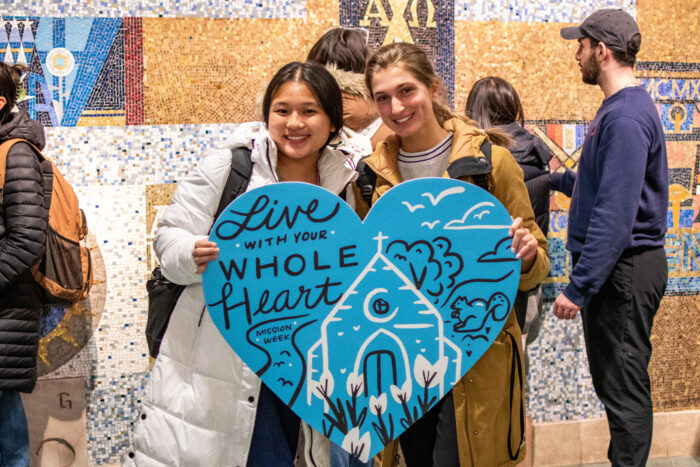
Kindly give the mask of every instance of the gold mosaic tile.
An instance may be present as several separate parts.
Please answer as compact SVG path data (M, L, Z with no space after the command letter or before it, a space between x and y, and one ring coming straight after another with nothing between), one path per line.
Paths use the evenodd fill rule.
M666 144L668 163L668 168L691 168L693 167L697 157L697 149L698 143L695 141L667 141Z
M652 398L655 410L678 410L696 408L700 406L700 346L700 296L676 296L664 298L654 320L651 339L653 350L649 371L652 384Z
M697 62L700 56L700 3L696 0L637 0L636 17L643 39L638 58L644 61L684 62Z
M147 257L149 274L155 265L156 261L152 251L152 244L159 219L163 211L170 203L171 198L177 185L175 184L159 184L157 185L149 185L145 186L146 194L146 225Z
M559 30L568 25L561 23L542 23L455 21L455 109L463 112L469 91L476 80L493 75L502 77L512 83L520 95L526 119L531 120L545 119L554 120L591 120L604 97L597 87L583 84L577 63L574 59L577 46L576 41L566 41L560 37Z
M270 78L284 63L304 59L309 49L318 37L337 22L337 5L334 14L331 7L310 9L311 21L250 19L234 20L199 18L143 18L144 75L144 104L146 124L199 124L249 121L255 119L254 103ZM335 14L333 21L321 16Z

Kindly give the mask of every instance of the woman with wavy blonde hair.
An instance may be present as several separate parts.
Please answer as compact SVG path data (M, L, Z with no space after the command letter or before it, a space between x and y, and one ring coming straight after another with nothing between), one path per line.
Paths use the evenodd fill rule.
M546 239L536 224L521 170L507 148L510 139L499 130L480 130L472 120L455 114L438 101L439 81L427 56L418 46L406 43L395 43L382 47L368 60L365 82L384 122L395 134L378 145L366 162L376 175L376 184L371 199L375 201L392 187L403 181L423 177L451 177L481 185L502 202L514 220L510 229L513 250L522 262L519 290L529 290L543 280L549 269ZM442 400L400 436L399 441L407 466L478 466L515 465L524 459L524 412L521 338L515 315L511 310L502 331L488 350ZM395 458L398 446L396 442L388 445L383 453L382 466L389 466ZM358 198L358 212L363 215L369 207Z

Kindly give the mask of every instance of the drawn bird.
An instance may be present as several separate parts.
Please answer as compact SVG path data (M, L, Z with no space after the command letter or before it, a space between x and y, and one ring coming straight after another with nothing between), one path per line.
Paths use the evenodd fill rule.
M476 214L475 213L473 217L477 218L481 220L485 214L489 214L490 212L489 210L485 210L480 213Z
M276 380L279 382L281 382L282 386L283 387L287 385L292 386L293 386L293 382L285 379L281 377Z
M406 206L411 213L412 213L418 209L426 208L425 207L425 206L421 204L412 205L408 202L407 201L403 201L402 204L406 205Z
M430 200L432 205L435 206L444 198L449 195L462 193L466 190L462 187L453 187L440 192L437 197L434 197L432 193L424 193L420 196L428 197Z

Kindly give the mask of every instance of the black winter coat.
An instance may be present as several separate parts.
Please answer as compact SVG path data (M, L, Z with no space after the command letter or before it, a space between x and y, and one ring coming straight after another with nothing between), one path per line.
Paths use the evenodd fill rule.
M546 236L548 232L549 218L550 172L548 166L552 154L542 140L529 132L517 123L513 123L499 127L514 139L514 145L509 148L512 154L524 172L524 178L537 224Z
M31 392L36 384L37 357L42 311L39 289L31 274L31 267L40 260L44 252L48 213L44 206L41 171L38 157L26 143L17 143L11 148L6 161L6 172L2 195L2 215L0 219L0 390ZM0 126L0 143L16 138L26 139L42 150L45 143L43 126L23 113L11 113L11 118Z

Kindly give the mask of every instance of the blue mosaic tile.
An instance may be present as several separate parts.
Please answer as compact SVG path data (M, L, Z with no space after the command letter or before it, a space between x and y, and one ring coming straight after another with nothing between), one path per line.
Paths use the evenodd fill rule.
M133 428L133 424L138 415L142 398L145 393L145 388L149 377L148 373L131 373L112 378L91 377L89 381L87 407L88 450L89 458L97 464L119 463L128 450L129 444L129 435Z
M101 116L100 111L123 111L120 113L109 112L109 116L122 116L125 114L124 83L124 29L120 27L108 53L99 75L84 107L84 111L96 111L89 116ZM83 116L87 113L83 111Z
M416 43L426 52L434 64L436 73L440 78L448 95L449 104L452 105L453 99L455 76L454 41L454 21L455 5L453 0L432 0L428 2L379 2L367 0L339 0L340 26L351 27L363 27L369 31L369 49L374 50L387 43L405 41ZM398 6L403 11L394 11Z
M592 386L587 360L580 317L574 320L559 320L551 313L551 302L545 308L539 336L528 348L530 366L527 387L527 414L536 422L551 422L603 417L604 412Z

